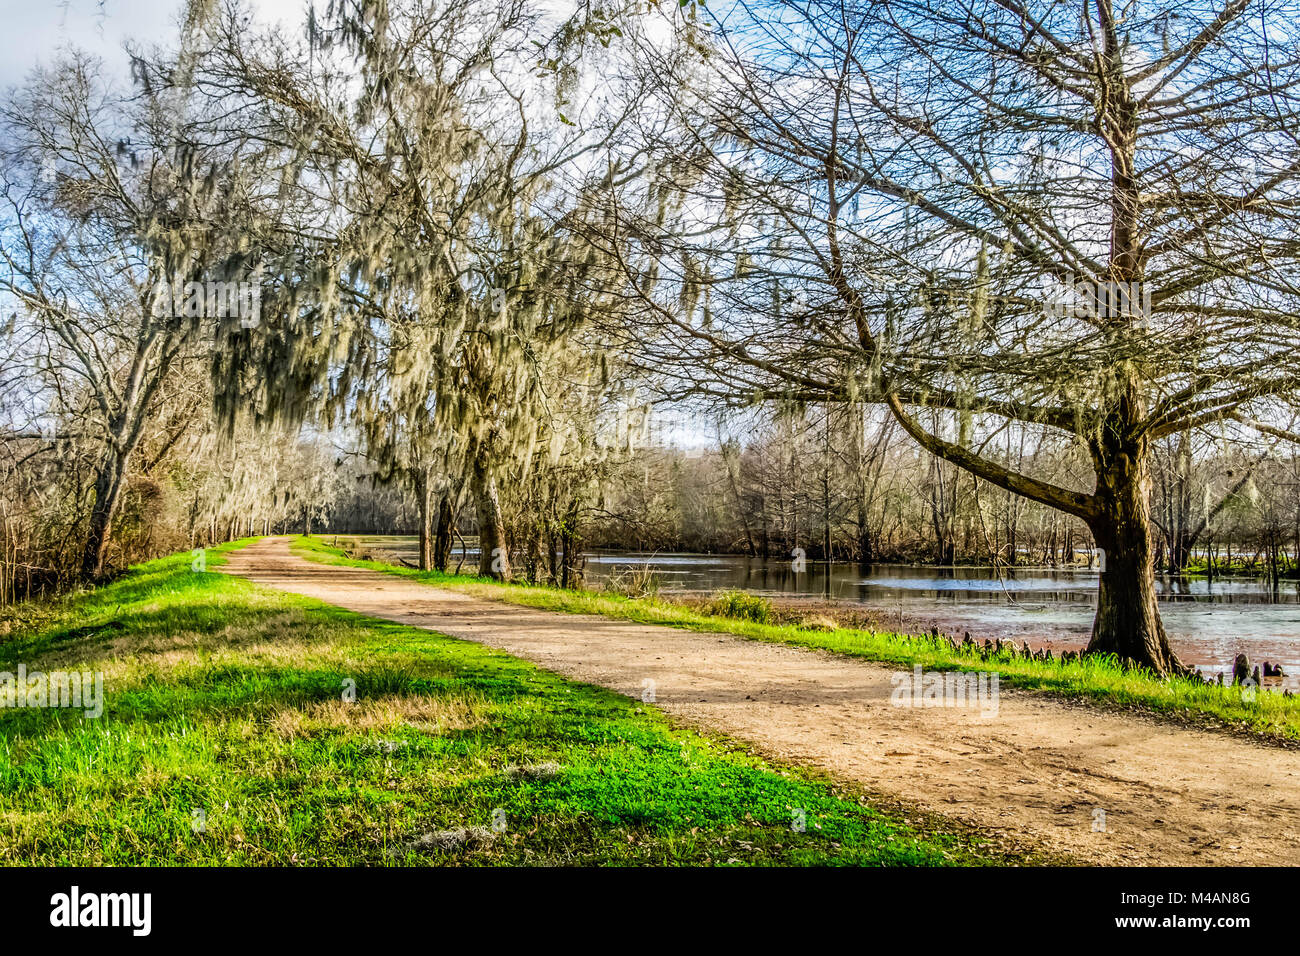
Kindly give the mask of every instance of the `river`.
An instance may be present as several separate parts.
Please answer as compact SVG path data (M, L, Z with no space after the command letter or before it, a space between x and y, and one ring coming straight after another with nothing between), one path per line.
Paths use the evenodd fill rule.
M795 573L789 560L765 560L732 555L666 554L597 551L587 553L585 573L588 584L595 587L628 569L650 567L666 593L706 593L723 588L738 588L784 600L829 602L873 611L884 626L933 627L958 635L968 631L976 638L1009 637L1059 651L1085 646L1097 602L1098 572L1033 568L1005 569L1001 575L988 568L831 564L828 587L825 564L809 560L805 571ZM1287 687L1300 687L1300 582L1286 582L1275 593L1258 579L1239 578L1204 579L1161 576L1157 578L1163 621L1179 657L1210 674L1229 671L1236 654L1246 652L1253 664L1267 660L1284 665ZM363 536L365 542L413 562L417 552L414 538Z

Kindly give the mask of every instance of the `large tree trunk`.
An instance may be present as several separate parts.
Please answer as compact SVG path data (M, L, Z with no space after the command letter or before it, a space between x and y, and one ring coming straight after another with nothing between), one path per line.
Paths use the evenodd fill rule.
M546 554L549 579L551 583L558 584L560 580L560 560L557 522L550 519L547 523Z
M94 579L104 574L107 551L130 461L140 440L142 424L154 389L165 375L170 364L170 357L164 357L150 370L158 341L155 335L145 335L139 343L121 394L119 408L110 421L104 461L95 483L95 498L81 563L83 576Z
M453 529L452 525L454 518L450 491L442 495L439 503L436 536L433 557L433 564L435 569L444 573L448 570L453 538Z
M103 575L111 532L121 495L126 467L125 456L111 447L95 481L94 492L95 498L90 518L87 537L82 556L82 576L91 579L97 579Z
M538 582L541 571L542 539L542 529L540 520L534 520L526 531L525 554L525 578L530 585Z
M1144 667L1160 675L1187 672L1168 644L1156 598L1150 500L1150 448L1139 426L1147 412L1144 393L1137 370L1123 360L1113 367L1116 401L1090 445L1097 478L1095 514L1090 522L1096 543L1103 551L1098 608L1087 652L1114 654L1123 662ZM1111 221L1109 279L1128 287L1144 281L1141 231L1137 223L1142 200L1136 176L1137 110L1132 91L1122 76L1123 53L1113 30L1106 30L1104 66L1115 81L1115 92L1105 117L1111 154ZM1121 354L1140 317L1113 309L1105 316L1107 333Z
M1104 561L1100 584L1098 609L1087 653L1114 653L1120 660L1147 668L1160 675L1187 672L1169 647L1157 607L1154 576L1154 549L1151 535L1149 449L1138 425L1144 418L1139 385L1131 376L1121 383L1122 395L1089 443L1098 484L1093 495L1083 495L1012 471L925 431L909 416L896 396L886 396L889 407L904 429L926 449L1005 489L1075 515L1089 524Z
M1114 654L1124 663L1147 668L1160 675L1187 671L1169 646L1158 607L1154 576L1155 553L1151 527L1149 457L1145 443L1104 438L1092 447L1098 477L1096 494L1100 510L1090 523L1097 546L1104 551L1097 611L1087 653ZM1122 424L1108 421L1104 434L1111 437L1122 431Z
M506 550L504 526L495 479L481 457L476 457L473 469L473 492L475 500L480 542L479 575L500 580L508 579L510 572L508 555Z
M565 515L561 536L563 551L562 568L560 586L565 589L577 586L578 578L577 566L578 556L578 531L579 509L577 499L572 499Z
M857 559L860 564L868 566L873 564L875 555L871 530L868 526L866 519L860 512L858 522L857 545Z
M421 469L416 477L416 486L419 508L419 569L426 571L433 567L433 489L427 469Z

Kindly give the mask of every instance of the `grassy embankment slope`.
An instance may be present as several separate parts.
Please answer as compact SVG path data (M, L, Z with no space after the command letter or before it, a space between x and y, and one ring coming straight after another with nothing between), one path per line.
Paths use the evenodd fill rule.
M423 582L525 606L729 634L752 639L818 648L877 661L935 669L977 671L996 670L1006 685L1093 702L1100 705L1132 709L1201 726L1252 732L1273 740L1300 741L1300 696L1286 697L1279 692L1210 685L1194 679L1159 680L1144 672L1122 669L1114 660L1094 657L1069 662L1032 660L1006 653L985 657L954 650L947 639L840 628L811 627L718 615L657 598L632 598L617 594L495 582L485 579L426 572L373 560L355 559L320 537L294 540L293 549L304 557L323 562L374 568ZM755 618L754 605L741 600L737 611Z
M569 681L480 645L364 618L305 598L260 589L239 578L191 570L188 554L143 564L100 590L0 613L0 671L99 670L105 675L106 706L98 720L68 709L0 709L0 863L13 865L268 864L959 864L1003 861L985 842L932 819L902 819L798 770L771 766L728 741L707 739L672 727L659 712L605 690ZM347 681L355 681L355 703L342 699Z

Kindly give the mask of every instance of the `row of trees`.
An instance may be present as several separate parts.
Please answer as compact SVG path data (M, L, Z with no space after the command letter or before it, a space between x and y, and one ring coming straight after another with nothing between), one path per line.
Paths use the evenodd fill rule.
M229 415L251 406L259 420L296 422L306 417L354 427L383 477L411 488L418 499L421 566L445 567L460 502L472 507L480 546L479 573L508 578L514 550L535 575L545 553L566 555L559 576L567 580L575 515L619 441L607 417L619 403L604 319L617 308L619 282L609 257L582 236L602 223L609 188L627 173L627 160L612 152L610 139L635 91L608 88L577 103L573 76L607 36L599 14L559 22L519 0L483 4L343 3L311 22L303 45L276 34L249 36L233 5L208 24L209 51L193 85L224 137L243 137L251 126L281 172L276 202L249 202L245 214L278 264L267 307L275 319L256 329L228 328L218 365L220 408ZM530 516L512 549L500 489L505 481ZM281 214L284 200L295 212L292 226Z
M610 475L589 535L591 545L640 550L725 552L783 559L799 547L810 557L859 562L907 562L1096 567L1099 559L1086 524L978 479L922 451L880 410L810 408L745 419L744 429L731 425L728 436L688 450L656 444L629 457ZM1192 453L1181 440L1158 442L1154 455L1152 504L1157 568L1168 573L1239 570L1244 562L1260 573L1271 570L1270 554L1278 559L1278 573L1291 574L1300 548L1300 459L1292 448L1249 450L1207 440ZM1030 444L1022 438L1001 448L999 461L1065 482L1075 479L1086 465L1080 453L1065 442Z
M44 579L94 578L149 549L132 525L147 514L149 542L164 548L160 527L207 536L340 514L367 513L347 504L328 448L304 454L292 438L304 423L345 429L351 478L416 494L424 564L446 564L454 513L467 496L477 517L485 574L510 574L499 481L527 490L532 514L527 554L554 553L610 445L593 439L611 386L611 360L587 361L601 346L589 319L602 308L595 248L574 244L573 222L599 214L588 187L616 174L608 164L569 175L600 135L556 113L542 117L522 91L532 83L540 16L520 3L437 9L425 4L337 4L325 18L311 17L303 44L274 32L253 36L239 4L189 3L178 51L132 56L133 90L107 86L102 65L80 54L36 75L6 105L4 287L17 309L5 335L6 568ZM235 314L216 304L212 283L245 285L256 282L255 313ZM175 498L193 496L188 521L177 522L134 499L160 496L160 472ZM557 61L545 70L557 103L572 64Z

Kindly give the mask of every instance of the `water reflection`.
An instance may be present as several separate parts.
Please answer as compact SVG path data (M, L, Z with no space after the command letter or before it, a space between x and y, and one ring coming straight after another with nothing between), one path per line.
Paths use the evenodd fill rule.
M1095 603L1098 584L1097 571L1046 569L1004 569L1000 575L989 568L951 568L833 563L828 570L824 563L808 561L806 571L795 573L791 562L718 555L673 555L598 552L587 555L587 579L597 583L630 569L648 566L657 572L666 590L709 591L721 588L737 588L781 594L797 594L871 603L902 598L954 602L1016 603L1020 602ZM1161 601L1253 604L1300 603L1300 587L1289 581L1275 592L1262 580L1235 578L1206 579L1160 575L1156 581Z

